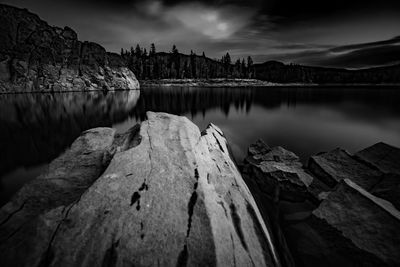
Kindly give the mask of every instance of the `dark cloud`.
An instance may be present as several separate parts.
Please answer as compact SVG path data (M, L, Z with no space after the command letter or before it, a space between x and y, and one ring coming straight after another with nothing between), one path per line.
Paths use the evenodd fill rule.
M252 56L258 62L270 59L307 64L348 67L353 68L388 64L396 61L400 37L392 37L400 35L400 1L396 0L338 0L334 1L306 0L138 0L0 0L6 3L29 9L53 25L62 26L69 25L77 31L80 39L98 42L111 51L118 52L121 48L129 48L137 43L147 48L152 42L156 43L158 51L170 51L172 44L176 44L181 52L188 53L191 49L200 53L204 51L208 57L219 58L229 50L233 58Z
M350 50L355 50L359 49L368 48L379 47L385 45L391 45L400 44L400 36L397 36L395 37L387 40L372 42L357 44L348 45L336 47L331 49L330 51L333 52L347 52Z
M377 42L364 43L358 44L341 46L325 49L321 49L317 48L305 50L298 52L277 54L273 55L259 55L255 57L260 61L273 60L281 60L287 63L294 63L308 65L329 67L350 68L355 69L376 66L392 65L400 63L400 37L396 37L390 39Z

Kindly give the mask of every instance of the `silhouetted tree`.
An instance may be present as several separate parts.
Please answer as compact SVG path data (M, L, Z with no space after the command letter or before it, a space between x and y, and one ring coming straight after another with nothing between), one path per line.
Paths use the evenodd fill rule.
M175 44L174 44L172 48L172 51L170 51L174 54L178 54L179 52Z
M156 50L155 45L153 42L150 47L150 51L149 54L150 56L154 56L156 54Z

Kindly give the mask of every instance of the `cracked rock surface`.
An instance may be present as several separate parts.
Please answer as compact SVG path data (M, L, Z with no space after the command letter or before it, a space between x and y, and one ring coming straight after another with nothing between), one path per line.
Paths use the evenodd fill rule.
M104 91L122 89L139 89L139 84L134 74L126 67L122 59L118 54L106 52L104 48L98 44L90 42L82 42L78 40L77 33L68 27L60 28L51 26L34 14L25 9L0 4L0 93L31 92L54 92L100 90Z
M167 114L148 112L148 119L121 136L116 135L112 129L104 128L87 131L72 145L71 149L51 164L48 172L35 180L33 184L41 182L36 190L31 184L26 185L0 212L0 254L4 266L281 266L268 229L248 189L229 154L226 140L220 129L212 124L200 134L199 128L186 118ZM50 201L33 201L29 205L31 197L26 192L32 192L39 199L55 199ZM40 190L54 183L57 190ZM83 173L79 175L80 168Z
M400 220L399 204L400 180L399 174L400 166L399 149L383 143L376 144L352 155L342 149L337 149L311 157L307 168L302 165L295 154L280 147L270 148L260 140L250 147L244 163L243 174L260 208L262 214L269 214L265 219L271 226L275 245L286 265L309 266L399 266Z

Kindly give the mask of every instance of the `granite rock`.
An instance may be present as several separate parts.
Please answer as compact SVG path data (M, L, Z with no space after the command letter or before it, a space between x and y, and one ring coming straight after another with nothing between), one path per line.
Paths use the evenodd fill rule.
M51 26L34 14L25 9L21 9L6 5L0 4L0 93L31 92L53 92L99 90L138 89L139 84L134 74L126 68L122 59L119 55L107 52L103 47L96 43L79 41L76 33L69 27L60 28Z
M309 170L317 177L327 185L332 188L336 186L342 179L349 179L361 186L368 191L381 180L384 174L376 168L365 164L361 162L344 150L339 148L326 153L321 153L310 158L308 166Z
M0 227L2 240L0 252L4 266L208 266L280 266L280 261L272 241L270 231L264 221L250 192L230 156L226 140L218 127L211 125L201 133L197 127L186 118L167 114L148 112L148 119L125 134L116 137L112 129L93 130L104 134L108 138L94 142L107 150L101 158L107 166L104 172L92 172L90 187L85 183L80 192L66 201L47 205L28 219L15 207L1 210L3 221ZM68 172L62 172L67 166L57 166L49 170L66 178L59 179L61 184L69 184ZM91 169L93 164L77 159L72 165ZM26 185L18 194L23 196L30 186ZM91 156L94 152L83 150L83 157ZM34 191L47 197L50 191ZM13 226L15 221L22 222L22 228ZM69 191L67 186L63 191Z
M355 154L356 157L374 166L380 170L385 173L395 173L400 174L400 149L381 142L374 145L364 149L360 151Z

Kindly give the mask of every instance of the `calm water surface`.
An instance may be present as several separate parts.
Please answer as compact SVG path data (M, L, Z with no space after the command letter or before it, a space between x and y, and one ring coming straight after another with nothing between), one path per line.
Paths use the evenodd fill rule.
M319 152L341 147L353 152L380 141L386 142L392 145L400 146L400 88L376 88L246 88L242 89L177 88L145 89L141 91L129 91L110 93L83 93L0 95L0 205L4 204L23 184L39 175L46 167L49 162L65 151L83 130L95 127L115 127L119 132L123 132L138 122L144 120L146 111L159 111L187 116L203 130L211 121L222 129L230 142L236 160L240 162L245 155L248 145L260 138L271 146L282 146L296 153L305 163L309 156Z

